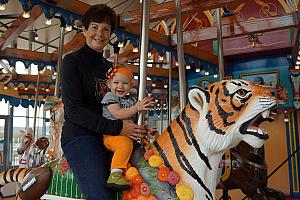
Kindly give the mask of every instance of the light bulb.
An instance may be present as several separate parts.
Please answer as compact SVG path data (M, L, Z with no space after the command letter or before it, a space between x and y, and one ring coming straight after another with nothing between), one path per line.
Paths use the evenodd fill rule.
M52 19L46 19L45 22L46 25L51 25L52 23Z
M195 72L199 73L200 72L200 68L196 68Z
M28 11L24 11L22 15L22 17L28 19L26 18L30 18L30 13Z
M138 48L136 47L134 47L132 51L135 53L139 52L138 51Z
M35 33L34 38L36 42L39 38L36 30Z
M4 11L6 8L4 3L1 3L0 6L0 11Z
M118 46L119 48L123 48L124 47L124 43L122 42L118 42Z
M72 25L66 25L66 31L70 32L71 30L72 32Z

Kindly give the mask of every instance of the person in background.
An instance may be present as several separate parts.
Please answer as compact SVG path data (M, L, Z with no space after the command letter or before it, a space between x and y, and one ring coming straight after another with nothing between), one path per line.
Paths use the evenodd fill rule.
M106 93L102 100L103 108L103 116L108 119L114 120L121 119L130 119L136 122L137 114L138 112L145 111L149 110L150 106L153 106L155 102L151 98L147 97L140 101L136 101L133 97L129 95L131 89L132 71L128 66L119 64L108 71L107 76L109 79L107 85L110 90L111 91ZM126 181L122 175L124 169L126 169L129 160L133 149L133 141L128 137L121 135L118 136L104 135L104 144L110 151L114 152L111 165L111 172L109 178L107 182L107 187L111 188L115 190L130 190L130 184Z
M103 135L124 135L134 140L138 140L144 137L147 131L145 126L137 125L128 120L109 120L100 115L102 108L101 100L106 91L106 72L113 65L103 57L103 49L108 44L116 23L116 15L113 9L105 5L100 4L89 7L82 19L83 31L86 41L85 45L78 50L65 56L62 63L61 75L62 85L62 98L64 105L64 114L65 122L62 130L61 143L64 154L74 175L76 181L81 191L87 200L112 200L112 192L106 186L106 181L109 175L110 155L103 143Z

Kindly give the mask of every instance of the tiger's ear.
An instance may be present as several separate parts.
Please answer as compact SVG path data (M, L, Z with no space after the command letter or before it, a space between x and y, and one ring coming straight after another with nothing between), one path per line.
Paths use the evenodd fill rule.
M190 88L188 95L188 98L191 105L193 107L197 110L199 111L203 109L203 107L209 103L210 99L209 92L199 87L193 86L195 87Z

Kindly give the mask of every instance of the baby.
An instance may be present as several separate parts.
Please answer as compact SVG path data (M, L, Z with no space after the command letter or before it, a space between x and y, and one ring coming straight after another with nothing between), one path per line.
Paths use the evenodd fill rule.
M149 107L155 105L151 98L147 97L140 101L136 102L134 98L129 95L131 88L132 73L131 69L126 66L117 66L113 69L110 69L107 74L108 80L107 84L110 92L106 93L102 100L103 108L103 116L107 118L113 120L122 119L129 119L134 121L138 112L143 111L149 110ZM130 184L126 181L122 175L123 169L127 169L127 164L130 158L131 154L133 150L133 141L129 137L121 135L115 136L108 135L104 135L104 144L107 149L114 152L111 165L111 172L108 180L107 181L107 187L117 190L130 190Z

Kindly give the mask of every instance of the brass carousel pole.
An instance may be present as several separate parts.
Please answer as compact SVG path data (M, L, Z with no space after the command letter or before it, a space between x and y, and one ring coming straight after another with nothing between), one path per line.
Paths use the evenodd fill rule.
M166 52L167 63L169 68L168 71L169 72L168 75L169 75L168 78L168 105L167 103L168 107L168 124L170 124L172 119L171 118L171 100L172 84L172 53L170 52Z
M35 91L34 109L33 127L33 134L35 138L36 135L36 119L37 111L38 99L39 91L40 77L40 73L38 68L38 70L37 81Z
M140 55L139 84L138 100L142 100L146 95L146 89L147 69L148 50L149 40L149 23L150 5L150 1L148 0L143 0L143 10L142 25L141 48ZM146 115L142 112L140 112L138 116L138 125L142 125L144 122L144 115Z
M184 108L186 104L186 87L185 68L184 54L183 41L182 24L181 13L181 9L180 0L176 0L176 17L177 37L177 49L178 59L179 77L180 87L179 85L180 95L180 110L181 112Z
M221 8L217 8L217 22L216 20L217 26L217 30L218 48L218 53L219 71L219 79L222 80L224 79L224 66L223 51L223 47L222 30L222 23ZM223 189L223 194L222 199L224 200L228 200L229 198L228 189Z
M181 11L180 0L176 0L176 17L177 37L177 51L178 59L179 79L179 84L180 104L180 111L182 111L186 104L186 89L185 70L184 56L183 43L183 39L182 28Z
M219 79L222 80L224 79L224 66L223 51L223 47L222 30L222 23L221 8L218 8L217 11L217 30L218 48L218 53L219 71Z
M64 18L61 16L57 17L55 17L60 19L61 26L60 37L58 53L58 58L56 70L57 71L56 78L55 87L54 96L58 97L59 93L60 83L60 73L62 61L63 47L64 43L64 39L66 24Z
M160 103L160 133L164 132L163 131L163 116L164 118L163 111L163 100L161 100Z

